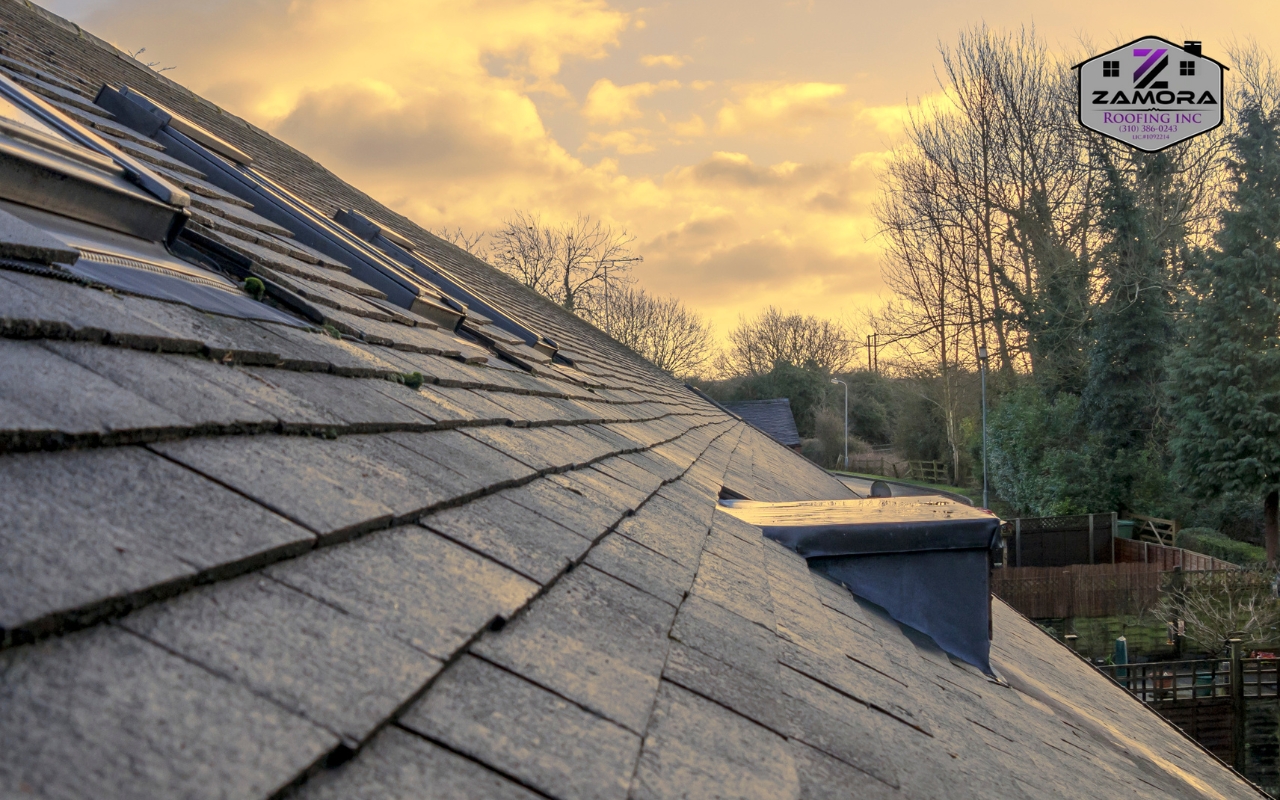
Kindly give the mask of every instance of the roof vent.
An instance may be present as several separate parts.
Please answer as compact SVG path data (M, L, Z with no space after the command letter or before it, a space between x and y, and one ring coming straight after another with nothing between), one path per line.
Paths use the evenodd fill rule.
M763 530L764 535L799 553L809 561L810 568L842 584L858 596L882 606L896 620L929 635L945 651L990 675L994 674L989 662L991 619L989 578L993 552L1000 544L1000 519L989 513L942 497L908 497L887 499L771 503L742 500L721 500L723 510Z

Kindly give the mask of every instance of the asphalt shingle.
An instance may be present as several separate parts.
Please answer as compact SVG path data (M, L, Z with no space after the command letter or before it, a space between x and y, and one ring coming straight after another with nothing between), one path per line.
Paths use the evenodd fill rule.
M401 717L401 724L545 793L571 800L582 798L625 798L640 748L640 737L620 726L599 717L514 674L472 656L465 656L446 671L425 698Z

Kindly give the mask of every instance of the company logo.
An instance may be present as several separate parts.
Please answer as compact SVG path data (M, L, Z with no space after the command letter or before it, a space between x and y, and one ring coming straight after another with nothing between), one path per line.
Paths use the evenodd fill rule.
M1223 72L1226 68L1217 62L1202 55L1199 42L1187 42L1181 47L1158 37L1147 37L1101 54L1077 65L1079 81L1079 119L1084 126L1143 151L1157 151L1217 127L1223 120Z

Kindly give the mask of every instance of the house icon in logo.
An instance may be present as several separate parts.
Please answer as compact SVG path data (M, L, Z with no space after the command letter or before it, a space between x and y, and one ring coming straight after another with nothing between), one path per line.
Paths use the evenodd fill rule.
M1187 41L1181 47L1159 37L1149 36L1112 49L1076 65L1079 90L1079 119L1083 126L1140 150L1154 152L1221 126L1224 116L1224 65L1202 54L1199 42Z

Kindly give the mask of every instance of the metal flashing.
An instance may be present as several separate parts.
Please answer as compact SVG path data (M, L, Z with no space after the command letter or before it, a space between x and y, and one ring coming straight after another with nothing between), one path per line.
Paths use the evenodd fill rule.
M468 318L475 317L477 310L486 317L481 324L491 324L516 336L531 348L549 359L553 359L558 349L552 340L538 333L511 314L494 306L426 256L413 250L412 243L407 247L396 240L405 238L392 232L355 210L340 210L334 214L334 220L378 248L384 253L422 277L438 285L453 298L466 304Z
M147 136L152 136L165 126L181 133L209 149L243 166L253 164L253 157L195 123L126 85L117 90L104 84L94 102L116 115L119 121ZM120 103L115 95L129 99L129 103ZM123 116L129 119L119 119Z
M932 637L943 650L991 675L990 653L991 609L989 576L993 552L1000 547L1000 521L995 515L945 498L925 497L773 503L722 498L720 508L734 517L760 528L765 536L804 556L812 569L845 586L856 595L883 607L893 618Z

